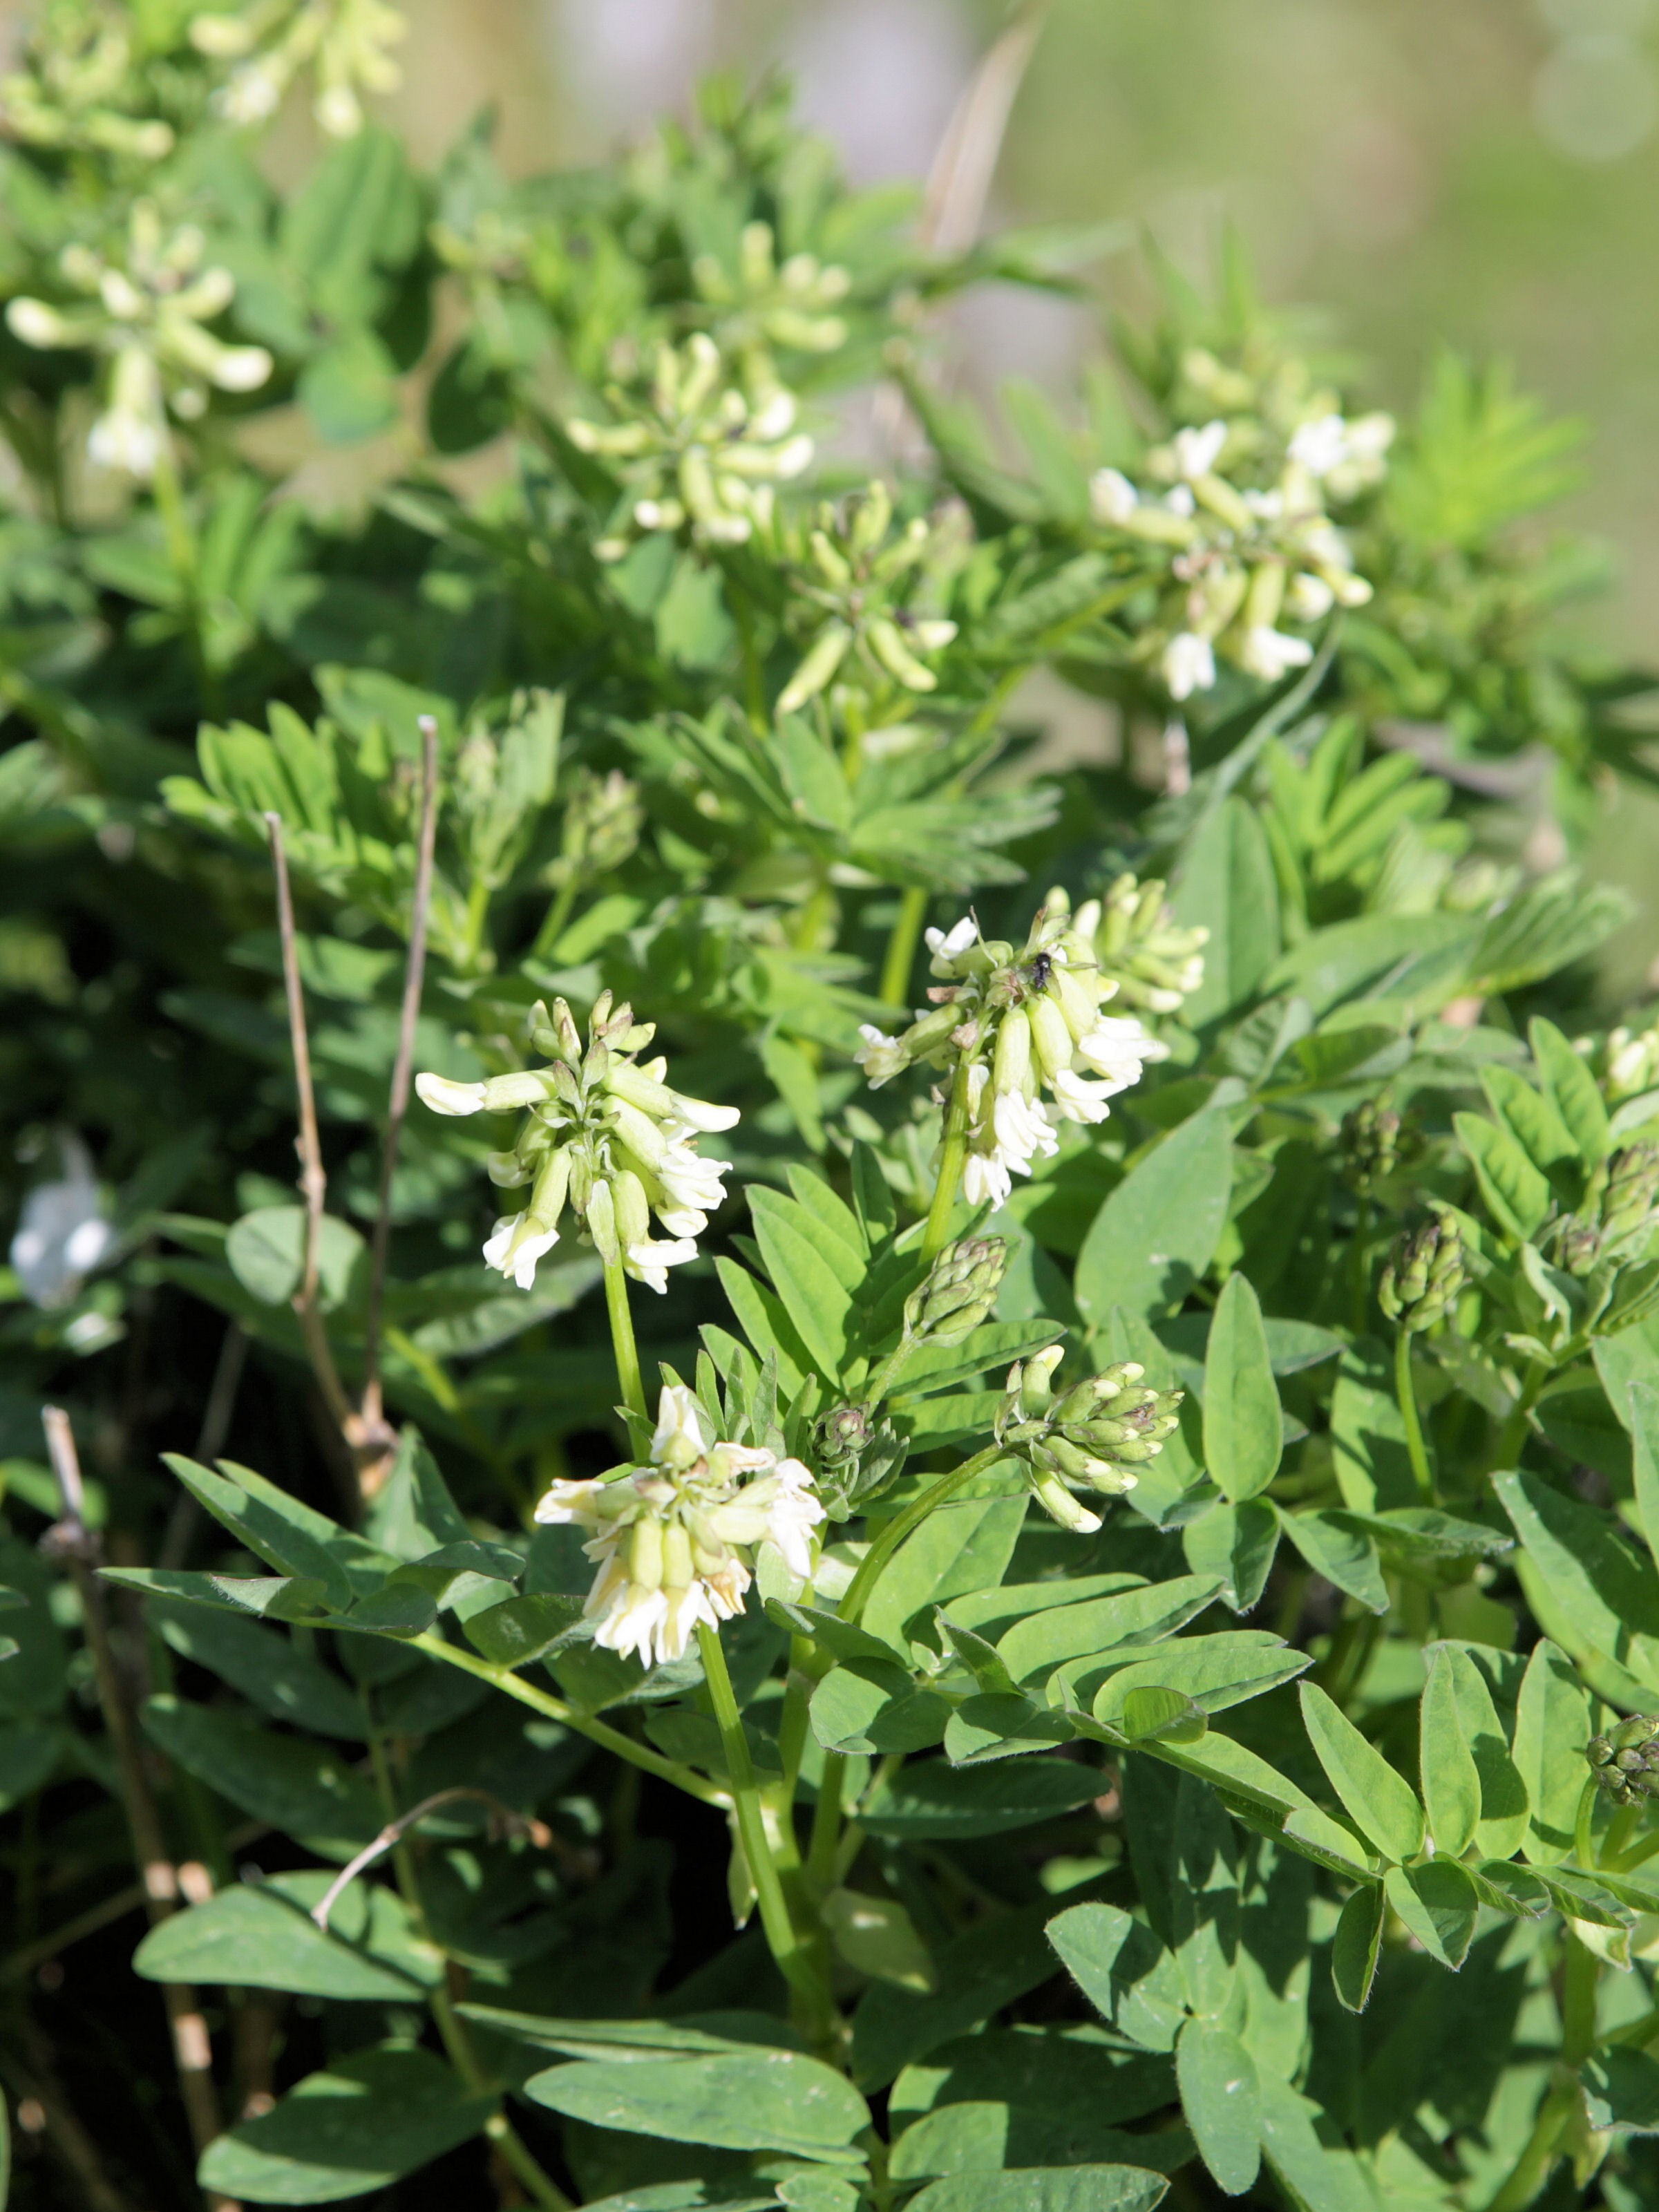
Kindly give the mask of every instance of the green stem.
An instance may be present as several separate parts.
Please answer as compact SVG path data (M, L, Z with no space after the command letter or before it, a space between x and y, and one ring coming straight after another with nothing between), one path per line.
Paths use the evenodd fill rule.
M969 1110L969 1061L965 1054L957 1065L946 1110L940 1166L921 1249L921 1259L931 1263L947 1242L966 1154Z
M627 1409L642 1421L648 1422L646 1398L629 1307L626 1277L620 1256L614 1262L607 1258L604 1262L604 1279L607 1309L620 1390Z
M731 1802L728 1794L684 1765L669 1759L591 1716L577 1711L564 1701L538 1689L504 1666L495 1665L445 1641L441 1636L429 1632L409 1640L412 1647L486 1681L544 1717L554 1720L607 1751L715 1808L725 1811Z
M826 1752L815 1808L805 1868L806 1880L814 1895L822 1898L834 1885L842 1792L847 1759L844 1753Z
M992 1444L941 1477L883 1528L860 1565L838 1607L839 1616L845 1621L856 1623L881 1572L907 1536L959 1486L1007 1455L1000 1445Z
M766 1823L744 1730L717 1630L701 1623L697 1630L699 1650L732 1793L737 1825L769 1948L805 2015L800 2023L817 2043L828 2041L830 1994L789 1913Z
M928 903L928 894L921 889L904 890L896 919L889 939L880 979L878 994L883 1005L892 1007L908 1007L909 986Z
M492 886L485 878L475 877L470 884L465 913L464 932L468 968L476 970L478 965L488 920Z
M797 950L809 953L822 949L820 943L827 924L832 920L835 905L834 892L827 879L821 878L804 902L792 932L793 943Z
M1530 2136L1514 2166L1486 2205L1486 2212L1522 2212L1533 2203L1546 2181L1561 2139L1571 2125L1581 2094L1577 2073L1595 2045L1595 2002L1599 1965L1594 1954L1571 1931L1566 1935L1562 1997L1563 2040L1554 2084L1540 2108Z
M447 1982L448 1960L445 1958L446 1978L428 1990L428 2006L449 2058L467 2089L475 2095L499 2096L498 2085L489 2078L478 2062L465 2026L456 2012ZM483 2130L544 2212L572 2212L571 2202L548 2177L515 2131L499 2102ZM430 1946L432 1940L412 1852L405 1834L394 1846L392 1855L398 1887L422 1940ZM398 1819L399 1808L382 1735L365 1695L371 1767L387 1825Z
M580 877L574 871L558 890L531 948L530 958L540 960L550 957L564 932L580 886Z
M1602 1841L1599 1863L1613 1870L1619 1869L1630 1838L1641 1818L1642 1807L1626 1805L1616 1811Z
M1530 1414L1548 1381L1550 1370L1540 1362L1531 1362L1523 1378L1521 1393L1500 1433L1490 1464L1492 1472L1505 1470L1516 1462L1528 1434Z
M1650 1833L1634 1847L1621 1853L1614 1871L1621 1873L1631 1871L1659 1852L1659 1831Z
M1363 1195L1357 1201L1356 1220L1349 1252L1351 1322L1355 1335L1364 1334L1367 1317L1369 1286L1366 1263L1366 1248L1371 1220L1371 1201Z
M1430 1507L1436 1503L1436 1493L1417 1404L1412 1368L1411 1333L1402 1327L1397 1331L1395 1364L1396 1393L1412 1470L1422 1503Z
M1597 1863L1594 1848L1592 1820L1599 1786L1593 1776L1587 1779L1581 1792L1575 1819L1575 1856L1577 1864L1585 1870L1592 1870Z

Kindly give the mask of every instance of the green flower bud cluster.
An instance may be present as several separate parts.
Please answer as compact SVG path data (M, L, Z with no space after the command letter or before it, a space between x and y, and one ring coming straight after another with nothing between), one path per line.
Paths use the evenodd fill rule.
M814 1455L817 1470L817 1492L831 1519L844 1521L860 1510L886 1487L903 1463L909 1447L890 1423L867 1404L847 1404L834 1408L819 1418L814 1427Z
M1126 1004L1163 1015L1178 1012L1186 998L1200 988L1205 972L1202 949L1210 936L1206 927L1179 927L1166 900L1164 883L1154 878L1143 883L1130 872L1116 877L1102 899L1088 900L1078 911L1074 926L1079 936L1092 939L1102 973L1117 983L1117 994Z
M1073 1494L1077 1488L1109 1497L1120 1495L1136 1486L1138 1468L1156 1457L1177 1425L1182 1391L1163 1392L1143 1385L1144 1368L1133 1361L1115 1364L1055 1397L1052 1380L1064 1352L1055 1346L1011 1369L994 1430L997 1443L1024 1461L1033 1492L1060 1525L1083 1534L1099 1528L1102 1520Z
M799 476L811 464L813 441L796 429L796 401L782 386L769 380L744 388L711 337L696 331L679 347L659 347L649 383L642 391L612 384L604 394L617 419L606 424L574 417L564 427L574 446L611 465L624 489L594 552L604 562L620 561L639 533L689 528L693 543L706 546L740 544L771 522L775 484Z
M1012 1174L1030 1174L1034 1156L1057 1151L1056 1122L1096 1123L1107 1118L1109 1098L1140 1079L1146 1061L1167 1057L1168 1048L1151 1037L1137 1017L1108 1018L1100 1010L1118 988L1095 958L1093 945L1075 929L1064 893L1054 892L1037 915L1024 948L981 938L971 915L948 932L927 931L932 974L942 980L927 992L933 1007L896 1037L864 1024L857 1060L874 1088L915 1064L965 1070L969 1126L963 1188L970 1204L1000 1206L1010 1194ZM1038 1103L1046 1086L1053 1103Z
M938 678L922 657L940 653L957 636L957 623L927 610L943 605L951 577L967 552L968 532L959 507L948 507L932 519L915 517L895 533L891 498L884 484L875 479L861 494L835 505L824 502L805 530L787 532L781 549L793 585L787 619L811 641L777 702L780 713L793 713L835 681L856 680L878 694L896 684L908 692L925 693L936 689Z
M294 78L307 66L314 70L313 117L323 131L337 139L355 137L364 125L361 94L386 94L398 86L401 76L387 49L404 36L408 24L400 11L380 0L254 0L253 5L237 14L215 10L197 15L189 26L191 42L201 53L235 64L213 104L223 118L242 127L264 122L274 113Z
M775 234L770 224L757 220L745 225L739 238L735 272L714 253L700 253L692 262L691 276L701 306L696 312L725 355L762 365L767 346L775 345L812 354L833 353L846 343L848 327L842 316L833 312L852 288L849 271L835 264L823 264L812 253L798 252L777 262Z
M91 151L145 165L160 161L172 151L176 136L171 124L153 112L161 77L151 59L142 64L135 43L135 11L112 0L49 0L23 50L23 66L0 77L0 118L16 140L38 148Z
M1401 1161L1402 1121L1399 1114L1374 1099L1366 1099L1344 1116L1339 1133L1340 1170L1344 1181L1360 1198L1369 1198Z
M1584 1751L1596 1784L1616 1805L1636 1805L1659 1796L1659 1717L1633 1715L1605 1734L1589 1740Z
M967 1238L945 1249L935 1261L927 1279L910 1297L904 1308L904 1333L909 1342L950 1346L961 1342L988 1318L994 1304L1012 1253L1006 1240L998 1237Z
M617 769L603 776L580 766L568 776L559 856L544 869L542 879L549 888L562 889L568 883L599 878L623 865L636 848L645 817L638 785Z
M700 1134L732 1127L738 1111L681 1095L665 1085L666 1060L639 1061L637 1055L654 1036L654 1025L635 1024L629 1006L614 1006L608 991L593 1006L586 1046L564 1000L556 1000L551 1015L538 1003L530 1018L531 1042L550 1059L544 1067L468 1084L424 1073L416 1078L416 1092L431 1110L448 1116L528 1109L514 1148L489 1156L490 1180L502 1188L532 1187L529 1202L518 1214L499 1219L483 1249L484 1260L526 1289L533 1287L536 1261L558 1241L557 1224L567 1202L601 1258L659 1292L666 1290L666 1267L692 1261L708 1213L724 1201L726 1163L702 1159L696 1149ZM670 1242L651 1239L652 1215L669 1231Z
M1618 1150L1597 1164L1589 1181L1581 1212L1598 1230L1601 1257L1640 1257L1639 1250L1654 1227L1656 1200L1659 1200L1659 1144L1645 1141Z
M65 310L25 295L12 298L5 310L9 327L25 344L41 349L87 349L112 359L106 407L89 433L88 453L94 463L143 478L153 476L168 442L167 408L182 420L195 420L207 410L209 386L238 393L258 388L271 374L272 356L261 346L229 346L204 326L228 307L236 287L227 269L202 265L206 240L193 225L167 229L155 204L142 198L131 207L125 254L118 263L80 243L64 248L58 264L66 283L83 299Z
M1461 1234L1450 1209L1437 1206L1431 1218L1398 1237L1377 1285L1378 1303L1385 1315L1409 1334L1425 1332L1446 1317L1467 1280L1468 1272Z
M1137 648L1176 702L1215 684L1218 652L1262 682L1273 683L1313 657L1310 640L1278 625L1316 623L1335 605L1360 606L1371 597L1371 585L1354 572L1352 550L1327 507L1352 500L1381 479L1395 425L1386 414L1345 419L1335 394L1284 378L1264 383L1193 348L1183 359L1175 408L1191 418L1145 456L1138 483L1115 467L1098 471L1090 487L1094 520L1149 563L1161 597L1158 613Z

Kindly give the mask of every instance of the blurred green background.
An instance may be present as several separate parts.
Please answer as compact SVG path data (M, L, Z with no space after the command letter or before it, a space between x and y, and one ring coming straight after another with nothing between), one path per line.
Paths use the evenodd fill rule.
M1612 588L1571 616L1582 636L1609 654L1659 666L1659 376L1653 367L1659 335L1659 11L1655 0L1055 0L1015 108L992 195L991 221L1130 217L1194 274L1210 268L1223 224L1237 225L1275 303L1316 303L1328 336L1356 355L1376 399L1409 406L1436 343L1512 359L1522 381L1586 424L1583 484L1561 520L1607 545ZM429 160L486 100L499 106L502 153L519 172L584 161L634 135L711 67L781 65L795 76L805 114L840 145L850 172L865 181L925 174L957 98L1006 9L992 0L410 0L404 83L387 116ZM1007 292L966 310L954 333L966 376L983 392L1013 370L1060 382L1096 341L1085 313ZM1635 888L1647 910L1611 948L1604 975L1609 997L1659 988L1658 802L1611 792L1589 862ZM271 143L271 160L285 170L309 158L308 121L293 103ZM1109 301L1144 301L1144 280L1131 250L1098 270Z

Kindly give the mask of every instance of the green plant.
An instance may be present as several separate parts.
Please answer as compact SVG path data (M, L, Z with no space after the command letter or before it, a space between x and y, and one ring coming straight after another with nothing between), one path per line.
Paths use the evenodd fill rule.
M1016 386L997 434L939 394L930 308L981 276L1079 291L1091 244L1041 234L933 251L899 194L851 194L777 91L709 86L698 115L599 173L511 182L476 129L427 177L360 105L386 82L396 17L349 0L213 14L52 0L5 86L0 813L0 1043L17 1221L0 1322L0 1778L13 1929L0 2029L22 2203L738 2204L823 2212L1127 2212L1170 2204L1638 2208L1659 2185L1651 1754L1659 1660L1659 1036L1639 1018L1587 1035L1588 962L1626 907L1570 868L1531 874L1472 768L1545 738L1569 836L1608 772L1649 772L1612 709L1644 683L1577 668L1544 620L1574 562L1533 555L1511 526L1555 495L1568 439L1492 373L1443 360L1414 422L1364 411L1261 307L1231 252L1218 307L1168 272L1157 327L1122 331L1077 415ZM854 471L815 458L839 395L896 379L927 437L915 458ZM1043 667L1111 708L1115 756L1044 774L1016 695ZM332 145L291 195L265 182L247 135L303 74Z

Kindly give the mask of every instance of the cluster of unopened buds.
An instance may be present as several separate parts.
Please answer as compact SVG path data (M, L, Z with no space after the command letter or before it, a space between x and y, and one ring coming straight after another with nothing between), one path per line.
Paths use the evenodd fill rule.
M1635 1806L1659 1796L1659 1717L1637 1715L1626 1718L1604 1735L1591 1738L1585 1746L1585 1754L1596 1784L1618 1806Z
M817 355L835 351L847 342L848 325L836 309L852 289L849 271L803 251L777 260L775 234L769 224L757 220L745 225L739 238L735 273L715 254L703 252L694 258L690 273L698 298L721 350L737 358L757 358L769 344Z
M1139 1468L1157 1456L1177 1425L1182 1393L1146 1387L1144 1368L1136 1362L1116 1363L1056 1397L1051 1385L1064 1348L1054 1346L1011 1369L994 1429L997 1443L1023 1462L1034 1495L1060 1527L1087 1534L1101 1527L1101 1516L1079 1501L1077 1489L1110 1498L1135 1487Z
M941 980L927 992L933 1006L896 1037L865 1024L857 1060L875 1088L911 1065L923 1063L965 1075L968 1122L963 1190L970 1203L1000 1205L1010 1195L1012 1175L1030 1175L1035 1157L1057 1151L1056 1125L1062 1121L1096 1124L1108 1117L1109 1099L1140 1079L1146 1062L1168 1057L1168 1048L1150 1036L1137 1016L1108 1017L1101 1010L1119 987L1099 964L1091 939L1075 926L1064 892L1054 891L1039 913L1024 948L983 939L971 915L947 933L929 929L930 972Z
M1164 884L1158 879L1139 880L1132 872L1118 875L1102 898L1088 900L1078 908L1073 926L1075 935L1091 943L1103 975L1113 981L1121 1001L1156 1014L1175 1013L1204 981L1203 948L1210 938L1207 927L1177 924L1167 902Z
M810 1580L817 1562L817 1528L826 1516L806 1466L763 1447L710 1440L713 1424L687 1387L665 1385L647 1463L601 1480L556 1481L535 1509L538 1522L578 1525L592 1533L585 1549L599 1569L584 1607L599 1644L649 1665L679 1660L699 1625L713 1629L742 1611L759 1547L772 1546L786 1573L799 1583Z
M854 672L878 690L892 681L911 692L934 690L939 679L923 658L940 653L957 635L955 622L922 611L966 549L965 534L945 519L914 518L895 534L891 499L878 479L839 507L823 503L796 554L791 618L814 626L816 635L777 702L781 713L795 712L837 678Z
M1102 469L1091 482L1091 510L1097 524L1139 541L1162 572L1160 616L1146 634L1143 652L1156 663L1169 696L1177 702L1214 685L1218 653L1250 675L1270 684L1313 658L1310 638L1278 625L1316 623L1334 606L1363 605L1371 596L1371 585L1354 572L1350 546L1327 511L1327 497L1349 498L1381 478L1395 427L1391 417L1377 413L1348 421L1327 402L1315 400L1315 408L1284 440L1272 472L1266 467L1261 425L1249 418L1222 416L1180 429L1146 455L1143 485L1115 468Z
M1588 1278L1597 1267L1640 1260L1654 1226L1655 1205L1659 1197L1659 1145L1646 1141L1618 1149L1595 1164L1577 1212L1561 1216L1553 1226L1552 1240L1558 1261L1575 1278Z
M1376 1297L1383 1313L1408 1334L1420 1334L1433 1327L1450 1312L1467 1279L1467 1266L1460 1229L1449 1209L1438 1206L1428 1219L1398 1237L1379 1279Z
M666 1289L666 1268L693 1260L709 1212L722 1203L728 1163L703 1159L696 1149L701 1134L732 1128L738 1110L691 1098L665 1085L666 1060L640 1062L637 1056L654 1035L654 1025L635 1024L629 1006L614 1006L608 991L594 1004L586 1046L566 1001L556 999L551 1016L539 1003L531 1014L531 1042L550 1059L544 1067L466 1084L426 1073L416 1077L416 1092L431 1109L446 1116L528 1109L514 1148L489 1156L489 1176L500 1188L531 1188L526 1206L497 1222L483 1250L485 1261L526 1290L533 1287L536 1264L558 1241L558 1224L567 1203L603 1261L659 1292ZM667 1240L652 1240L652 1215L669 1231Z
M384 94L396 88L401 76L387 49L405 34L407 24L400 11L380 0L259 0L241 13L205 12L191 20L189 37L200 53L235 64L213 103L228 122L244 126L261 123L275 112L294 78L308 65L314 70L313 117L325 133L341 139L356 135L364 125L361 94Z
M624 557L635 534L689 528L696 543L714 546L742 544L772 519L775 484L802 475L812 462L813 441L797 428L794 396L775 381L746 389L731 377L722 351L706 333L696 332L679 346L659 346L648 386L642 392L611 386L605 395L619 419L606 424L574 417L564 427L574 447L611 465L625 489L593 551L601 561L616 562Z
M235 282L225 268L202 265L206 244L201 232L189 224L168 231L153 202L139 200L131 210L125 255L118 264L79 243L64 249L58 265L70 285L86 297L85 304L64 310L25 295L11 299L5 312L9 328L26 344L42 349L85 349L112 358L107 404L91 428L88 451L97 464L146 479L155 473L168 440L167 409L185 421L197 419L206 410L208 386L243 392L263 386L271 373L272 357L263 347L228 345L204 326L230 305Z
M49 149L84 149L140 163L162 161L173 149L175 134L170 124L158 116L131 113L133 106L153 104L153 74L140 68L135 50L133 10L88 0L58 0L44 9L25 50L25 66L0 77L0 113L9 133L24 143Z

